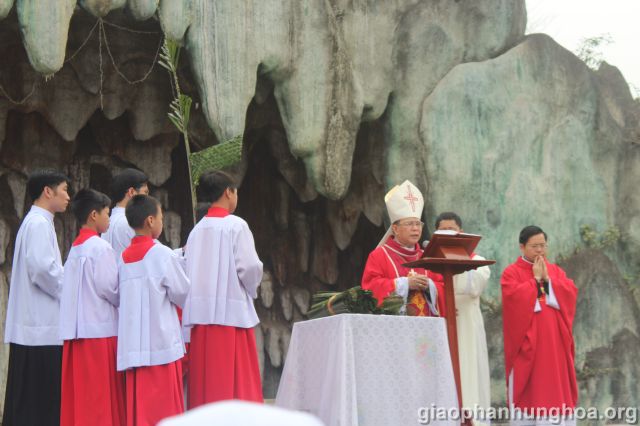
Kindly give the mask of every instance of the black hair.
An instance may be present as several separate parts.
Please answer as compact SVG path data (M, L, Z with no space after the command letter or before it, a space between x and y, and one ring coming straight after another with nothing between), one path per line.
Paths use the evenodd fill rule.
M529 225L522 229L519 235L519 243L525 245L531 237L536 235L543 234L546 242L547 240L547 235L540 227L533 225Z
M208 212L209 207L210 207L209 203L205 204L199 203L198 204L196 208L196 222L199 222Z
M32 201L36 201L42 194L45 188L48 187L54 189L61 184L66 182L68 185L71 181L67 176L60 172L52 169L42 169L32 172L29 176L27 186L27 191Z
M146 174L139 170L131 168L127 168L114 176L111 183L111 191L112 199L117 203L123 200L129 188L134 188L137 192L143 186L148 183L149 180Z
M78 221L80 225L84 225L92 211L101 212L104 208L108 208L111 204L111 201L109 197L103 193L92 189L86 188L78 191L74 197L71 204L71 210Z
M145 220L150 216L155 216L159 213L161 206L160 202L156 198L146 195L140 194L134 196L127 204L125 211L125 215L130 226L135 229L143 228Z
M211 171L203 174L200 178L196 193L197 193L197 199L202 202L212 203L220 199L226 189L236 189L237 187L232 177L227 173L220 171Z
M454 212L444 212L440 214L439 214L435 222L435 230L437 230L439 226L441 221L446 220L454 220L458 227L462 228L462 221L460 217Z

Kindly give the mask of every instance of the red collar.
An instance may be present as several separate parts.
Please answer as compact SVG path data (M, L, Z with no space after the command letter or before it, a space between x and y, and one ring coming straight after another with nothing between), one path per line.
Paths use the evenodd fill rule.
M422 255L422 251L417 243L413 249L409 249L402 246L392 236L388 238L385 244L386 247L391 249L398 254L404 257L410 258L413 257L418 258Z
M94 236L98 236L97 232L91 229L87 228L81 228L76 238L72 244L72 246L77 246L82 244L90 238Z
M142 260L146 254L155 244L154 240L149 236L134 236L131 241L131 245L125 249L122 253L122 258L125 263L133 263Z
M213 206L215 207L210 207L207 212L206 217L215 217L222 218L227 216L231 213L226 209L221 207L217 207Z

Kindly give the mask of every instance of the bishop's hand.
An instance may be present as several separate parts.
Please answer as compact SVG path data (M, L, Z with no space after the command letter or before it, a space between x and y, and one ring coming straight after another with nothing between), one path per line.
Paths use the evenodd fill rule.
M428 282L428 277L425 275L415 274L408 277L409 290L424 290L427 288Z

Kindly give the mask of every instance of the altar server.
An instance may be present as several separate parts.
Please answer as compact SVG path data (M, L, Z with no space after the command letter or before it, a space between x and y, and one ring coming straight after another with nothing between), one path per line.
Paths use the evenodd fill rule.
M159 202L154 198L144 195L136 195L129 201L125 212L128 222L136 233L129 246L123 251L119 261L120 303L118 330L117 369L126 372L126 413L128 426L138 426L155 425L160 419L181 413L184 409L181 361L185 351L181 327L176 307L182 307L189 289L189 282L180 263L179 257L169 248L155 241L161 234L163 227L163 213Z
M60 418L60 386L62 350L62 342L59 336L59 301L63 276L63 267L54 224L54 215L65 211L70 199L68 193L68 178L62 173L52 170L39 170L30 175L27 184L27 192L33 204L18 230L15 244L5 327L5 342L10 344L4 411L2 425L7 426L17 425L38 426L58 425Z
M189 382L189 408L212 402L229 399L238 399L259 402L263 400L254 329L260 323L254 305L263 271L263 266L257 255L252 234L246 222L233 214L238 202L237 187L229 175L219 171L205 174L200 178L198 189L198 200L210 203L210 207L206 215L194 228L189 236L185 251L187 270L192 286L184 310L183 319L185 326L191 327Z
M64 340L62 364L62 383L61 426L81 425L116 426L125 424L124 374L116 371L116 353L119 299L117 262L115 253L110 244L98 236L109 228L109 208L111 201L106 195L91 189L82 189L74 197L71 208L81 227L77 237L73 243L66 262L60 306L60 338Z
M102 234L102 238L109 242L115 251L118 257L124 249L130 245L131 241L135 234L134 230L130 227L125 216L125 209L128 202L136 195L140 194L149 195L148 178L142 171L132 168L128 168L123 170L114 176L111 185L112 198L116 204L111 213L109 230Z

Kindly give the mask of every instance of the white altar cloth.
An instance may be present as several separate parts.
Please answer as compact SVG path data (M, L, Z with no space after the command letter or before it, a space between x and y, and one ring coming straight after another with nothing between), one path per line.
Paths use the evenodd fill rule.
M295 323L276 399L277 406L310 412L317 416L328 426L394 426L427 424L420 423L419 408L457 409L457 398L444 318L347 314ZM460 423L452 420L431 420L430 425L454 425Z

